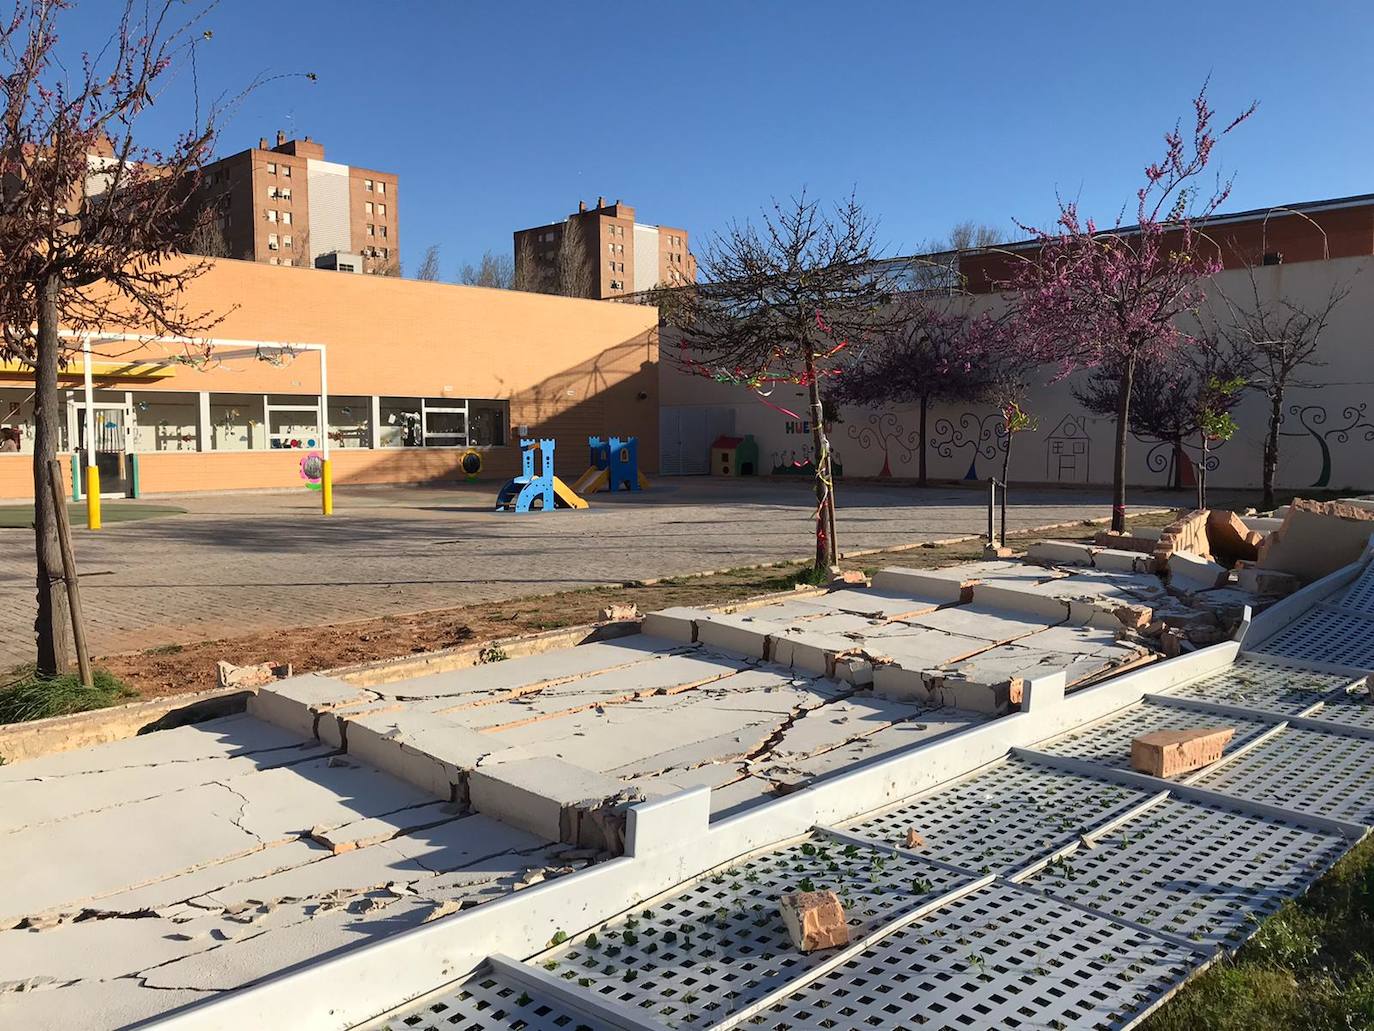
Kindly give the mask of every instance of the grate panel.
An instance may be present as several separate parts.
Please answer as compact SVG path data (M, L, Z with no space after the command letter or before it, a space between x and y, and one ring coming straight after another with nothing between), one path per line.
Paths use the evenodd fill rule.
M882 924L969 880L921 861L817 837L782 849L757 855L698 880L680 892L538 956L532 962L601 998L646 1010L647 1015L675 1027L707 1026L777 989L830 958L826 952L802 954L792 946L777 908L779 896L788 891L831 888L840 895L850 919L852 940L858 940Z
M1321 709L1313 714L1314 718L1350 725L1374 729L1374 707L1367 689L1361 689L1348 693L1343 690L1325 701Z
M1374 822L1374 741L1290 727L1239 758L1198 779L1195 785L1242 798L1331 817L1366 823Z
M1259 644L1262 652L1315 662L1357 667L1361 669L1374 668L1374 615L1365 615L1329 606L1317 605Z
M1370 563L1338 599L1337 604L1345 608L1374 617L1374 563Z
M1344 838L1226 808L1194 804L1171 797L1097 842L1053 863L1029 882L1058 896L1103 912L1211 945L1234 947L1255 929L1254 918L1270 915L1284 898L1298 894L1345 851Z
M1024 865L1074 841L1119 810L1144 800L1149 793L1011 758L916 801L901 804L849 825L846 829L903 848L909 828L918 831L927 843L922 852L979 873L1001 873Z
M1144 702L1091 726L1067 733L1046 743L1037 745L1037 749L1051 754L1074 757L1109 767L1129 768L1131 744L1133 739L1143 734L1161 730L1178 730L1212 726L1234 726L1236 732L1227 748L1228 753L1270 729L1272 725L1261 721L1219 716L1174 707Z
M592 1022L535 996L521 986L514 986L490 973L478 973L455 987L453 991L391 1018L378 1026L378 1031L500 1031L601 1031Z
M1180 686L1168 692L1171 696L1235 705L1291 715L1298 715L1318 701L1335 697L1350 682L1347 676L1299 670L1245 655L1223 671L1205 676Z
M904 928L760 1014L752 1023L777 1031L799 1031L823 1028L850 1031L920 1027L956 1031L1012 1027L1067 1028L1115 1027L1131 1022L1189 975L1195 959L1189 951L1154 937L1000 882L956 901L908 928Z

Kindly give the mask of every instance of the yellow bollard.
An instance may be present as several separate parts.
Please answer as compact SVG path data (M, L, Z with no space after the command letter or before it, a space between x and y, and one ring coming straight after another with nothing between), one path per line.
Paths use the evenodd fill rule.
M332 515L333 511L332 482L332 461L327 459L322 461L321 478L321 484L322 514L326 516Z
M87 466L87 508L88 528L92 530L98 530L102 528L101 514L100 477L98 467L94 466Z

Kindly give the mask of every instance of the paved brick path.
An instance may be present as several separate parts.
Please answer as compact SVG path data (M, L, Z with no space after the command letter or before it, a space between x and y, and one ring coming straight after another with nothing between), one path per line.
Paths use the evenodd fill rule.
M806 556L814 501L805 484L694 479L658 480L650 493L594 498L588 511L517 516L489 511L495 487L345 489L339 492L333 519L319 517L313 493L243 494L172 499L187 515L110 524L98 534L77 529L75 543L93 652L106 654L290 626L311 625L545 593L559 590ZM981 490L856 486L841 489L838 531L845 550L876 548L983 532L987 519ZM0 597L7 629L0 636L0 668L30 659L33 610L31 531L0 530ZM1008 528L1025 528L1101 516L1108 512L1105 494L1030 489L1016 494Z

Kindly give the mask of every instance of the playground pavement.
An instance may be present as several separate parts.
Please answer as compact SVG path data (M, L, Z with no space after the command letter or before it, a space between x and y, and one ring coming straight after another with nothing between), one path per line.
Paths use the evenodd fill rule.
M490 511L495 487L486 483L441 487L339 487L332 519L318 515L318 496L303 492L178 496L175 501L187 514L109 524L99 532L74 529L91 649L100 655L304 626L312 626L806 557L815 502L806 483L682 478L656 480L648 493L592 496L589 511L520 515ZM839 489L839 540L845 553L985 533L987 501L982 490L855 484ZM8 627L0 639L0 669L29 660L34 600L31 531L0 530L0 598ZM1106 492L1029 488L1013 494L1007 529L1023 530L1102 517L1108 509ZM1170 495L1141 493L1139 511L1176 503Z

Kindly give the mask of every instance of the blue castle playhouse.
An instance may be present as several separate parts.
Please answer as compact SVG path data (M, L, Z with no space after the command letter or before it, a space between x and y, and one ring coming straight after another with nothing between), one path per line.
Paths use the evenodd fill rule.
M638 470L637 437L622 438L612 437L606 440L596 436L588 437L589 453L589 467L572 486L579 495L594 493L601 490L615 491L621 489L636 491L649 488L649 480Z
M502 487L495 504L495 510L522 513L534 511L553 512L556 508L587 509L589 504L554 474L555 439L533 440L521 439L522 474L509 481ZM540 453L540 473L535 473L535 451Z

